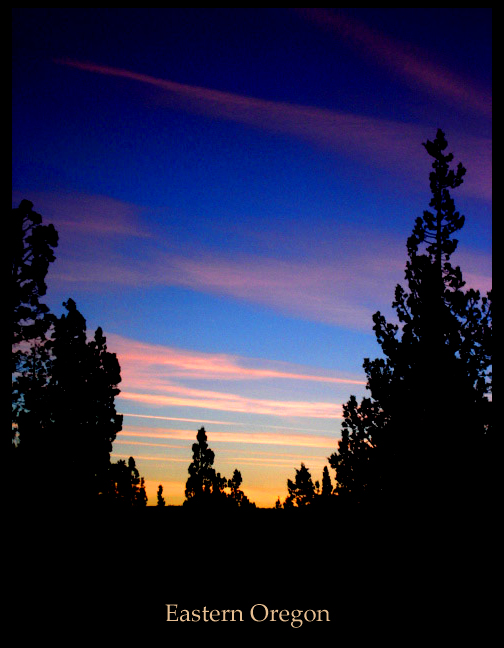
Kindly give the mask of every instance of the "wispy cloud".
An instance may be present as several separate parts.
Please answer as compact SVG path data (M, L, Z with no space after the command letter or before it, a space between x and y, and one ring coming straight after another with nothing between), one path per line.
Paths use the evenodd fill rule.
M275 446L286 447L303 447L335 449L339 438L335 435L281 434L277 432L229 432L211 431L211 442L235 444ZM151 428L140 428L126 427L120 434L121 439L127 438L146 439L185 440L194 442L196 436L194 431L188 430Z
M393 171L403 177L423 179L427 167L424 153L419 143L426 140L426 134L423 126L311 107L239 95L219 90L187 85L120 68L66 59L54 62L89 72L119 78L123 78L153 86L163 91L167 106L185 110L219 119L234 121L279 134L291 135L309 142L314 145L330 149L341 155L357 158L367 164ZM461 190L471 195L490 200L491 192L491 140L460 135L457 139L457 155L466 160L472 160L471 169Z
M299 243L303 253L288 259L260 254L211 252L202 245L173 248L170 242L140 222L142 207L101 196L73 196L40 193L30 197L47 222L54 222L61 236L56 261L50 272L50 283L59 286L70 284L89 290L98 290L109 285L140 288L174 286L259 304L291 316L362 330L369 330L373 312L389 306L392 292L396 284L403 281L405 254L403 241L396 237L377 237L373 231L355 227L351 234L341 230L334 236L330 253L315 240L306 252ZM198 369L205 372L213 371L218 378L237 377L240 372L244 378L265 377L272 368L239 366L230 358L209 358L190 356L175 358L177 351L172 348L170 361L167 350L163 355L165 367L178 363L178 372L195 375ZM467 278L474 287L486 290L491 282L488 258L472 259L468 252L463 252L463 269L468 268ZM133 244L124 247L124 240Z
M129 384L145 387L145 377L155 375L158 382L160 378L188 378L230 380L265 380L272 379L357 385L365 385L363 378L338 376L328 372L301 370L294 365L221 353L206 353L156 344L150 344L115 335L108 335L108 344L119 356L123 373Z
M100 246L88 245L88 256L82 250L78 258L60 259L51 274L54 281L79 284L81 288L95 289L113 282L115 286L151 287L162 286L177 286L209 294L229 297L266 306L289 315L357 329L368 329L373 312L389 301L390 291L402 277L404 265L403 245L392 241L384 242L380 249L370 244L349 255L340 247L332 259L311 258L306 260L286 260L278 258L240 254L229 257L223 252L216 256L204 250L199 250L197 255L189 250L184 254L166 250L144 248L141 260L134 263L128 258L120 255L102 241Z
M492 99L491 92L481 87L473 80L465 78L430 60L427 52L414 48L410 44L402 43L373 29L350 15L329 9L319 8L304 8L295 10L326 31L330 31L356 48L359 53L374 64L385 66L399 75L406 82L436 98L475 112L489 118L492 113Z
M188 418L177 416L170 417L159 415L150 415L133 413L122 411L123 416L128 418L130 417L134 418L160 420L186 422L195 423L199 425L222 425L240 427L244 428L249 427L256 429L259 427L256 422L252 423L248 423L244 420L240 421L224 421L212 419L194 418ZM260 429L266 429L274 431L288 431L289 433L308 432L313 432L320 433L321 429L295 426L291 425L284 425L262 424Z
M342 415L341 405L324 401L324 397L317 386L317 396L298 400L296 392L289 386L296 383L328 386L331 397L337 397L333 387L348 385L362 390L366 382L361 376L346 376L324 370L311 369L283 363L219 353L204 353L136 341L116 335L111 335L107 337L108 347L117 354L121 366L122 382L118 400L145 406L194 408L237 413L256 414L292 419L301 418L326 419L339 419ZM161 420L181 420L177 418L149 413L146 417ZM231 386L224 390L215 389L214 385L224 382ZM274 387L282 397L269 398ZM212 389L199 387L206 381L211 381ZM196 417L184 418L188 421L194 421ZM195 381L199 383L198 387L193 386Z
M222 421L216 420L176 417L171 417L159 415L152 415L123 412L122 411L123 416L138 418L159 420L174 421L189 422L201 424L207 424L209 423L223 425L238 425L238 423L234 421Z
M342 419L342 405L324 402L278 400L253 398L236 394L197 389L175 385L165 386L164 393L145 393L126 391L122 391L118 399L151 406L174 407L185 407L252 414L259 414L285 418Z
M289 260L243 255L227 258L221 254L218 258L203 253L199 258L180 257L161 258L156 268L179 285L220 295L226 295L271 307L288 314L353 328L368 328L373 313L384 301L389 302L390 290L402 276L405 261L398 255L403 252L402 245L394 248L395 241L388 241L382 245L357 246L351 255L346 253L343 245L335 243L337 253L330 259L311 258L304 260Z
M141 209L136 205L104 195L58 192L30 192L29 196L21 195L20 191L12 193L13 202L19 203L22 198L29 198L34 204L35 210L43 213L44 221L53 223L60 233L67 234L71 237L102 237L122 237L151 238L152 234L141 222Z
M204 293L233 298L262 305L288 315L360 330L369 330L373 312L388 307L395 284L403 282L405 257L404 244L397 238L372 236L372 232L356 231L353 238L361 243L351 245L346 235L335 239L334 246L337 254L308 256L303 259L286 259L241 253L231 256L222 251L218 255L203 248L174 251L165 240L146 235L139 239L141 247L135 244L135 262L104 235L81 238L70 250L63 248L51 273L51 282L76 284L80 287L94 290L109 285L140 288L169 286L181 287ZM486 288L490 279L484 275L488 262L472 263L471 278L476 287ZM212 369L221 377L237 375L237 366L232 367L229 359L213 358ZM194 356L179 360L179 371L195 372L210 360ZM249 370L248 377L259 376L259 369ZM165 352L165 364L171 364Z

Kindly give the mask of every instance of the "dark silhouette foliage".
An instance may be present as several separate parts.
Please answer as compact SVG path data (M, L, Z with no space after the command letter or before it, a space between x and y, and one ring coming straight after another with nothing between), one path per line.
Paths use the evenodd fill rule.
M315 487L310 472L303 462L301 465L300 469L296 471L295 480L293 481L289 479L287 481L288 497L287 498L292 505L299 507L303 507L312 504L315 498Z
M216 504L226 496L224 490L227 484L227 480L215 471L213 467L215 456L213 451L209 448L205 429L203 427L198 430L197 437L197 442L192 445L193 460L189 467L189 478L187 479L185 492L186 500L186 504L192 504L205 505Z
M134 458L130 457L127 465L124 460L120 460L116 463L111 464L108 473L110 479L111 489L108 493L108 504L111 500L118 508L145 507L148 501L145 489L144 478L140 476Z
M166 504L165 500L162 494L163 492L163 487L161 484L158 486L157 497L157 506L160 507L164 507Z
M443 132L438 130L434 141L426 141L424 147L433 160L430 176L431 209L416 219L413 231L407 242L408 259L405 272L408 289L397 285L393 304L400 324L389 323L379 311L373 317L375 334L383 352L384 358L364 361L370 395L359 404L353 395L344 406L344 418L338 451L328 459L336 472L336 493L354 502L383 502L407 505L421 502L443 505L466 501L471 497L487 497L489 490L488 471L495 439L491 423L491 293L483 297L475 290L464 290L461 268L452 266L450 259L457 247L457 240L452 236L464 225L464 217L456 211L450 192L462 183L465 170L459 163L455 171L449 167L454 155L445 153L447 143Z
M113 443L117 434L122 428L122 416L116 413L114 399L119 393L117 386L121 380L120 367L115 354L108 352L101 327L97 329L93 340L88 343L86 337L86 321L70 298L64 305L68 313L57 320L52 339L53 362L50 394L52 434L67 439L61 448L64 454L60 459L74 475L80 475L79 482L86 493L101 494L107 493L107 475ZM72 432L67 434L70 423Z
M55 496L60 503L73 506L130 499L121 486L125 480L122 467L112 466L110 460L112 444L122 427L122 416L116 412L114 400L119 393L120 368L116 355L108 351L102 329L98 327L92 340L87 342L86 322L73 300L69 299L63 304L67 312L57 319L39 299L46 293L45 278L49 265L54 259L53 248L57 246L58 234L52 225L42 225L42 217L34 211L32 202L23 200L18 208L13 210L13 318L12 377L12 463L17 490L24 492L34 485L45 483L48 475L60 484L65 484ZM143 480L139 476L134 465L128 467L134 483L134 505L144 506L147 500Z
M24 341L42 338L47 330L49 323L45 317L49 311L48 307L40 302L40 298L46 294L46 286L45 279L49 265L55 258L53 250L58 245L58 235L53 225L42 225L42 216L33 210L33 203L27 200L22 200L19 206L12 210L12 220L11 225L13 234L11 242L12 266L12 273L11 296L13 307L13 330L12 344L16 345Z
M296 469L295 481L288 479L287 482L288 495L284 502L283 507L285 509L295 508L314 509L320 510L327 509L328 505L332 503L332 497L333 489L327 465L324 467L322 475L322 485L317 479L314 483L309 469L301 462L300 470ZM278 499L275 509L281 508L280 500Z
M322 488L320 493L321 497L325 498L333 494L333 488L327 465L326 467L325 465L323 471L322 484Z
M242 481L241 473L235 469L232 479L228 480L215 470L213 466L215 458L214 452L208 447L206 430L202 426L197 433L197 442L192 445L193 460L188 469L189 475L186 484L185 494L186 498L184 505L188 507L194 507L214 509L243 508L251 509L255 508L255 504L251 503L240 488ZM225 488L230 488L230 494L226 493Z
M242 478L241 474L239 470L235 469L233 475L232 479L228 480L228 486L230 490L229 498L234 505L238 507L245 508L254 508L255 504L251 503L248 498L240 487L242 483Z
M113 441L122 427L122 415L116 414L114 398L119 393L120 367L115 354L109 352L101 328L97 329L93 340L88 342L86 336L86 321L70 298L64 305L68 312L55 320L50 340L33 347L26 356L26 368L31 361L33 371L26 371L17 381L21 396L16 413L19 458L37 474L37 466L44 471L48 469L64 483L72 483L72 497L73 501L88 502L99 496L107 496L110 489L108 474Z
M44 347L47 332L53 321L47 306L40 301L47 289L45 281L50 263L55 260L54 249L58 243L58 235L53 225L42 225L42 216L33 210L33 203L23 199L17 208L12 209L11 234L12 273L11 280L11 293L13 322L12 337L11 372L13 376L12 393L12 443L15 447L19 441L17 416L24 406L25 391L30 385L31 393L28 399L33 403L41 398L42 389L47 380L48 364L48 353Z

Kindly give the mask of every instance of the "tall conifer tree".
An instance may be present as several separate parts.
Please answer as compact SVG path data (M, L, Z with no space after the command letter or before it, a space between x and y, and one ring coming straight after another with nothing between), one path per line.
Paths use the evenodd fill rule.
M188 469L189 475L186 484L185 494L186 498L186 504L209 505L214 505L224 499L226 496L224 489L227 485L227 480L214 470L213 466L215 457L214 452L209 448L205 429L203 427L198 430L197 437L197 442L192 445L193 456L193 460Z
M370 395L359 404L353 395L345 406L341 441L337 452L328 459L336 470L337 492L359 502L365 501L450 503L465 500L477 492L484 497L488 482L485 475L493 437L490 418L491 364L491 293L484 297L476 290L465 291L461 270L449 261L459 242L452 236L464 225L464 217L456 210L450 191L462 183L465 170L460 163L455 171L449 167L454 155L445 153L447 143L443 132L438 130L435 140L425 142L424 147L433 160L430 180L432 212L427 210L417 220L407 243L408 258L405 275L409 290L397 285L393 302L400 324L390 324L379 311L373 317L375 334L385 357L364 361Z

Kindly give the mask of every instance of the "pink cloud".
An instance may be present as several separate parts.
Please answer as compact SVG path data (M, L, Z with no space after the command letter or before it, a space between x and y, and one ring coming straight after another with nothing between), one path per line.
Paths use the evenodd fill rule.
M61 254L51 272L52 281L79 283L93 288L113 282L115 286L178 286L201 292L258 303L289 315L356 329L369 330L374 312L389 306L395 285L403 282L405 257L404 242L397 239L382 239L374 237L367 232L359 231L357 235L362 244L357 247L351 245L345 236L338 238L338 255L322 255L304 260L284 260L272 257L241 255L227 256L223 253L216 257L201 249L197 255L190 249L186 254L172 251L167 244L164 252L152 246L143 246L141 260L134 263L115 252L113 247L102 241L100 246L91 238L87 247L71 258ZM486 287L491 280L484 274L489 262L482 259L478 265L472 264L470 272L478 287ZM229 366L229 360L213 358L213 369L221 378L238 370ZM179 371L190 371L194 374L209 360L193 357L185 359L186 366L179 365ZM247 377L252 377L254 372L250 370Z
M197 423L199 425L205 425L209 424L216 425L225 425L246 427L247 425L251 426L255 429L258 427L256 423L247 423L243 421L239 422L235 421L222 421L213 419L191 418L176 416L171 417L159 415L135 414L123 411L123 416L135 418L187 422ZM266 424L264 424L259 427L277 431L289 431L290 433L305 432L313 432L320 433L321 429L293 426L294 425L285 426Z
M323 448L335 450L339 438L335 435L317 435L285 434L262 432L226 432L212 431L210 443L218 442L234 444L277 446ZM155 428L135 428L127 427L120 433L120 437L147 439L185 440L195 442L195 432L191 430L163 429Z
M100 195L80 193L69 193L31 192L29 198L34 204L34 209L43 214L44 221L53 223L60 234L68 234L73 236L106 237L116 236L144 238L151 238L152 234L140 223L141 207L104 195ZM13 195L13 200L19 203L21 199L27 197L16 191Z
M420 144L426 139L425 127L330 110L238 95L228 92L183 84L119 68L65 59L55 62L85 71L138 82L163 90L167 106L221 119L237 122L279 134L291 135L318 146L330 149L346 156L355 157L365 162L394 172L414 180L421 177L422 183L428 166L425 154ZM472 169L460 191L489 200L491 195L491 140L462 135L457 137L457 155L465 155L464 161ZM435 133L428 133L429 138Z
M160 375L164 378L189 378L229 380L264 380L273 379L342 384L365 385L366 381L361 378L337 376L337 375L299 368L289 364L241 357L236 355L198 352L161 345L144 343L116 335L108 335L108 344L118 355L122 368L123 378L131 385L145 386L149 376L154 376L158 382Z
M128 417L148 419L175 421L191 422L201 424L207 424L209 423L223 425L238 425L238 422L228 421L211 420L188 418L175 417L171 417L156 415L136 414L124 412L122 414Z
M296 10L309 20L326 30L334 33L354 46L360 54L375 63L387 67L402 76L406 82L452 104L471 110L486 117L492 117L492 97L490 92L478 86L476 82L462 77L430 61L427 53L404 43L400 42L374 30L356 19L346 14L323 8L305 8Z
M152 406L175 407L186 407L253 414L260 414L278 417L292 417L332 419L342 419L342 406L338 404L322 402L261 399L248 397L235 394L189 388L176 385L168 385L162 394L122 391L118 397L119 400L125 400Z
M368 328L373 313L381 298L389 301L391 287L401 278L404 266L404 260L393 261L390 245L387 250L367 249L350 257L342 250L339 256L330 260L312 259L305 261L285 261L280 259L259 257L212 257L202 254L197 258L177 256L161 257L155 267L162 280L197 290L239 298L272 307L294 315L355 328Z

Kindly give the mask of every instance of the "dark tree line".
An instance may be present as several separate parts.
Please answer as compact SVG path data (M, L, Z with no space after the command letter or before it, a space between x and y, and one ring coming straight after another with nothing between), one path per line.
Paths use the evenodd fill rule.
M192 445L193 459L188 469L189 475L186 484L184 506L188 508L225 509L240 509L250 510L255 508L255 504L251 502L240 488L243 480L240 471L235 469L232 478L228 480L214 469L215 454L208 445L206 432L203 426L197 431L197 442Z
M116 412L114 400L119 393L120 367L116 355L108 351L102 328L97 329L92 340L87 341L85 320L72 298L63 303L67 312L57 319L41 301L46 292L45 278L50 264L55 258L54 251L58 241L58 235L53 225L42 225L42 217L34 211L31 201L24 200L12 212L12 283L13 305L12 374L12 432L11 455L18 490L35 501L38 489L50 479L59 486L54 498L66 505L76 506L101 503L144 506L147 500L143 479L139 475L133 458L113 464L109 461L113 442L122 428L122 416Z
M408 257L405 273L407 289L397 285L393 304L399 324L389 323L379 311L373 317L375 334L384 357L363 360L370 394L359 403L353 395L345 405L341 440L337 451L329 457L329 463L336 472L335 494L339 502L398 505L405 507L421 505L447 507L471 504L491 504L498 490L497 437L491 418L492 336L491 293L483 296L476 290L465 290L461 269L450 262L459 242L453 235L462 228L465 219L456 209L449 191L461 185L466 171L460 162L455 170L449 167L454 155L445 153L447 142L442 131L438 130L435 139L423 145L433 159L430 177L431 207L416 219L413 231L407 242ZM302 506L313 500L313 485L303 464L294 482L288 481L289 496L286 503Z
M283 508L287 509L298 508L312 508L327 509L327 506L333 503L331 499L333 492L333 487L327 466L323 468L321 484L317 479L314 483L311 473L304 463L301 463L300 470L296 469L295 480L287 480L288 495L282 505L279 498L277 502L276 508Z

